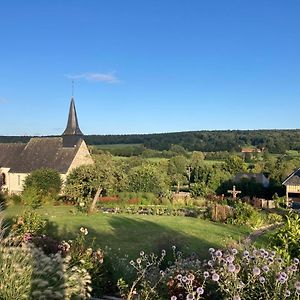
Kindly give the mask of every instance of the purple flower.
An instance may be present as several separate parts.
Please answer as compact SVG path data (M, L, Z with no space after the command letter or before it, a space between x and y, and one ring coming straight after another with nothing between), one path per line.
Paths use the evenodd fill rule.
M182 279L182 275L180 274L178 274L176 278L178 278L176 279L181 281Z
M192 274L189 274L188 277L189 280L193 281L195 278L196 277Z
M241 300L240 296L239 295L235 295L234 297L233 295L233 300Z
M300 292L300 283L298 280L294 285L297 291L298 289Z
M262 269L266 274L269 270L269 267L266 265L262 267Z
M284 272L280 272L279 274L278 281L283 284L284 283L287 281L288 277L288 275Z
M218 274L216 273L215 272L212 276L212 280L217 282L218 280L219 282L219 278L220 278Z
M238 253L237 249L233 248L232 250L232 254L235 255Z
M188 278L185 276L182 277L182 282L187 282Z
M193 300L194 298L193 294L189 293L186 297L187 300Z
M204 289L202 287L198 287L196 291L199 295L202 295L204 293Z
M208 278L209 276L209 272L206 271L203 273L204 277L204 278Z
M235 272L236 268L234 264L229 264L228 267L228 271L232 273L233 272Z
M258 267L254 267L253 270L253 274L256 276L260 275L261 271Z
M220 258L221 256L222 258L222 251L218 250L214 253L215 256Z
M235 259L234 256L231 255L227 257L226 260L228 263L232 263L234 260Z
M263 284L264 284L266 279L264 278L266 277L260 276L259 279L260 283Z

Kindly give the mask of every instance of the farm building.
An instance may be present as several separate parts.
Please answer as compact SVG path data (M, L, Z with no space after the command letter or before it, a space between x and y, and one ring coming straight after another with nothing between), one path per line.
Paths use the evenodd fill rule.
M284 180L282 184L286 186L286 199L287 205L291 203L292 202L296 202L300 204L300 168L299 168L292 173Z
M269 181L263 173L239 173L233 178L233 182L238 183L239 183L243 180L250 180L248 181L254 180L255 183L260 184L264 187L267 188L269 185Z

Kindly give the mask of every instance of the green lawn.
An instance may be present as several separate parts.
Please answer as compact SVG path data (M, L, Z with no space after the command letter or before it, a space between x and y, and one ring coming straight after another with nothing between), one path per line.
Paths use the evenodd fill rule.
M81 226L87 227L89 231L88 240L95 239L95 245L104 248L106 245L114 250L130 256L136 256L141 250L148 251L152 251L170 248L172 245L176 245L183 251L187 253L196 252L205 257L209 247L223 247L227 244L241 239L251 231L248 228L222 224L194 218L167 216L152 216L122 215L116 215L99 213L92 215L87 215L76 212L75 208L68 206L46 206L37 210L51 222L51 231L54 235L66 240L74 237ZM24 207L20 206L10 206L5 210L6 217L9 218L21 213Z

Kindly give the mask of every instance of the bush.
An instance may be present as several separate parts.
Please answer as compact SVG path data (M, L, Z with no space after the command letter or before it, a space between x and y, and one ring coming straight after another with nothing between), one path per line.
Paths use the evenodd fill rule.
M261 213L260 213L252 206L246 203L238 202L234 204L234 216L230 221L229 219L229 223L240 225L247 225L254 229L256 229L260 227L264 224L264 219Z
M104 262L104 252L100 249L93 250L93 244L89 249L86 245L86 236L88 233L88 229L81 227L79 233L74 241L70 241L70 244L63 242L64 245L66 245L67 253L71 258L71 264L75 265L88 271L91 277L91 283L93 290L93 296L100 297L111 288L112 283L110 280L110 274L105 267Z
M50 196L56 198L61 189L62 183L62 179L61 181L60 175L57 171L50 169L37 169L27 176L24 182L23 199L25 196L25 201L30 201L29 199L32 195L35 199L30 202L37 203L42 202L45 197Z
M293 258L300 257L300 219L299 214L291 213L286 217L286 221L283 227L277 230L270 238L271 244L276 250L279 253L284 257L289 260Z
M42 218L39 214L32 210L28 209L23 212L23 214L14 219L13 230L15 234L21 236L22 238L25 234L29 234L32 236L39 235L45 233L46 228L47 224L47 221Z

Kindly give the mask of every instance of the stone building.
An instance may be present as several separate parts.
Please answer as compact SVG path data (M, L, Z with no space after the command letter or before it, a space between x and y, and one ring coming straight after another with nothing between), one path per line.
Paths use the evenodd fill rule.
M288 207L291 203L297 203L299 207L300 205L300 167L293 172L284 180L282 184L286 186L286 203Z
M10 193L18 193L22 191L24 179L34 170L42 168L50 168L59 172L63 180L65 180L70 171L75 168L82 165L92 164L93 161L87 146L83 138L84 137L79 127L74 100L73 97L71 100L67 126L61 137L37 137L31 138L27 144L23 143L0 143L0 185L1 189Z

